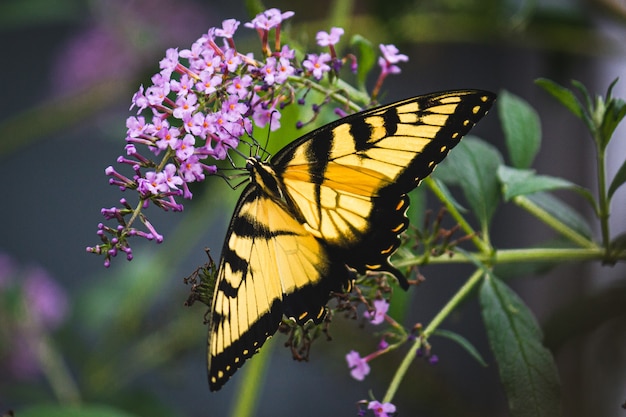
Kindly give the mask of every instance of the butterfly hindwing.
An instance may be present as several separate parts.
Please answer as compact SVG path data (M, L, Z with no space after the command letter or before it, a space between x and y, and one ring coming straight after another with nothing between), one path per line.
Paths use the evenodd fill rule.
M419 184L488 110L495 99L495 94L476 90L462 90L424 95L351 115L307 134L283 148L268 163L252 158L248 161L251 182L243 192L236 207L223 248L211 310L208 357L210 389L215 391L276 332L283 316L292 317L301 325L310 319L319 324L324 317L324 309L332 291L341 292L350 286L354 270L363 273L369 270L387 271L395 276L403 288L409 287L406 279L388 260L399 245L399 235L409 226L405 213L409 203L406 194Z
M283 316L292 317L302 324L310 319L317 323L321 322L330 291L341 291L344 284L348 280L349 272L343 264L332 261L322 244L305 230L303 226L283 207L263 193L252 183L242 193L230 225L218 271L216 290L214 294L209 328L208 353L209 383L211 390L218 390L237 369L263 345L265 341L275 333ZM332 275L334 280L321 280Z

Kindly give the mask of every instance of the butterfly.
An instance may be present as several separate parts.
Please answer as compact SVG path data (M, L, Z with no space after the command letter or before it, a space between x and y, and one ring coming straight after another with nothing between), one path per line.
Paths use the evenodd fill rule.
M423 95L353 114L308 133L284 147L269 160L252 157L246 163L250 181L240 196L229 226L216 275L209 315L208 356L209 387L211 391L219 390L226 382L277 330L284 315L299 324L322 322L331 292L343 292L349 289L356 272L383 271L394 276L402 288L407 289L409 284L403 274L390 263L389 259L399 245L399 235L409 226L405 213L409 203L407 193L416 187L487 112L496 98L494 93L477 90L460 90Z

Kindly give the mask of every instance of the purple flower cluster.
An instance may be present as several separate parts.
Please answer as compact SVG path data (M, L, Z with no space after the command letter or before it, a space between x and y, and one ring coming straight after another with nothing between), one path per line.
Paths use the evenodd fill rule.
M128 237L137 236L160 242L164 239L141 212L151 204L168 211L182 211L183 207L178 198L192 199L189 183L205 180L205 176L219 173L214 161L229 159L229 150L236 149L242 139L251 133L253 125L277 130L280 126L281 110L294 103L304 104L307 91L327 74L337 75L343 64L352 57L340 59L334 49L343 34L343 28L317 33L317 45L328 48L328 52L307 55L300 63L294 50L280 42L281 24L294 14L270 8L242 26L258 31L263 60L256 60L253 54L238 52L234 39L241 22L234 19L225 20L220 28L212 28L187 49L169 49L160 63L160 72L152 77L150 87L141 86L132 99L131 110L136 108L137 114L127 119L126 154L118 158L117 163L130 167L133 175L128 176L111 166L105 170L111 184L123 190L135 190L140 200L134 208L124 199L119 200L122 206L102 209L104 219L118 221L117 228L98 224L98 231L102 244L87 248L88 252L105 255L105 267L119 251L124 252L128 260L133 259ZM146 228L141 231L132 225L138 219ZM394 57L385 56L382 62L394 62ZM332 91L332 87L320 87L320 91ZM275 40L271 46L270 36L273 32ZM319 112L319 106L314 105L314 112ZM389 70L382 67L382 74ZM302 98L295 98L302 91Z

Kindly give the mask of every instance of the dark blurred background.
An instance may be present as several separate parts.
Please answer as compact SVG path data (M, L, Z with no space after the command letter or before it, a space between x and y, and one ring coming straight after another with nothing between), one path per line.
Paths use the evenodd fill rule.
M148 213L166 240L162 245L134 242L135 260L129 263L119 257L105 270L100 257L85 253L85 247L97 244L96 225L102 221L99 208L113 206L124 195L108 184L103 170L122 154L130 99L141 83L146 85L168 47L187 48L198 37L227 18L250 21L244 2L217 2L185 0L58 0L1 0L0 5L0 40L3 64L0 69L0 178L4 178L0 218L0 275L24 281L37 275L57 290L59 297L46 301L62 310L51 336L83 401L114 406L142 416L226 416L235 401L240 371L218 394L208 392L205 367L206 328L202 323L203 307L183 308L189 290L181 280L206 259L202 248L211 246L217 256L236 197L220 180L206 181L209 189L199 192L183 214ZM315 33L338 24L346 29L343 46L352 34L362 34L375 43L395 43L410 59L399 74L386 81L384 102L433 91L457 88L507 89L535 106L542 120L543 145L534 167L542 174L560 176L593 189L595 168L592 144L581 123L532 83L540 76L568 85L573 78L584 83L592 93L604 94L612 79L626 75L626 4L619 0L485 1L434 0L285 2L267 1L266 6L295 11L286 31L300 42L314 48ZM564 416L626 416L620 406L626 399L626 321L624 295L625 268L582 263L565 265L538 276L521 276L510 281L544 326L547 345L556 357L563 387ZM369 386L380 400L403 351L373 361L371 377L360 383L349 377L344 357L351 348L365 353L373 348L372 336L352 323L338 321L333 330L334 341L315 343L310 363L293 363L279 336L270 346L272 356L257 415L356 415L355 402L366 397ZM432 341L440 362L435 366L417 360L394 401L405 416L506 416L506 402L486 340L476 299L469 299L442 327L461 333L477 347L490 365L484 369L456 344L441 338ZM0 412L33 404L56 402L55 395L33 359L11 351L16 335L6 332L0 336ZM408 322L428 323L469 274L470 267L422 267L427 281L413 292ZM495 216L493 243L501 249L535 245L555 235L516 207L505 206ZM494 110L472 133L503 149L499 120ZM626 192L617 192L610 222L615 233L626 230ZM623 127L610 149L610 179L626 156ZM236 42L258 51L255 32L240 28ZM569 192L558 195L588 216L588 205ZM615 86L614 95L626 97L625 79ZM1 279L0 290L11 286ZM7 327L8 316L0 320Z

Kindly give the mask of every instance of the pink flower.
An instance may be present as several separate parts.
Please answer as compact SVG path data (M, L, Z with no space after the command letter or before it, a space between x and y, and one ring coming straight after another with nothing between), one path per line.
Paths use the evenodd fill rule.
M212 73L208 71L202 71L200 74L200 81L196 83L196 89L201 92L205 94L210 94L216 91L216 87L222 83L222 77L218 75L212 75Z
M164 77L169 78L175 69L178 64L178 50L174 48L169 48L166 52L166 57L160 61L159 65L161 69L161 73Z
M370 320L372 324L376 325L382 323L385 319L386 314L389 308L389 304L386 300L382 299L378 299L374 301L374 307L375 311L371 313L372 312L366 311L363 315Z
M370 368L368 364L366 358L361 358L358 352L351 350L346 356L346 358L349 368L351 368L351 376L355 379L361 381L369 374Z
M176 106L173 111L173 116L178 119L183 119L185 115L189 115L195 111L197 107L197 96L193 94L192 95L184 96L179 97L176 101Z
M327 53L323 53L319 55L309 54L302 64L304 68L311 72L315 79L320 80L326 72L327 73L331 68L327 64L331 59L331 55Z
M389 73L396 74L401 72L400 68L396 64L400 62L404 62L408 61L408 56L403 54L398 54L399 50L394 45L390 44L388 45L380 44L380 49L383 56L379 58L378 62L379 66L381 66L383 74L387 74Z
M368 409L373 410L375 417L389 417L390 413L395 413L397 407L391 403L387 402L385 403L381 403L377 401L371 401L368 405Z
M274 8L271 8L259 14L250 22L244 24L246 27L255 29L268 30L268 31L272 28L276 27L282 23L282 21L293 16L295 14L292 11L282 12L278 9Z
M235 32L240 24L240 22L235 19L227 19L222 22L222 29L215 29L215 36L226 38L232 38Z
M62 323L66 316L68 311L68 302L66 293L46 271L40 268L32 269L24 281L24 295L25 301L31 311L41 324L49 329L53 329L57 327Z
M340 38L344 33L344 29L335 27L332 27L330 33L330 34L324 31L319 31L316 36L317 44L320 46L327 46L334 45L338 43Z
M190 157L194 153L195 137L190 134L186 134L182 140L177 141L175 147L176 155L179 160L184 161Z

